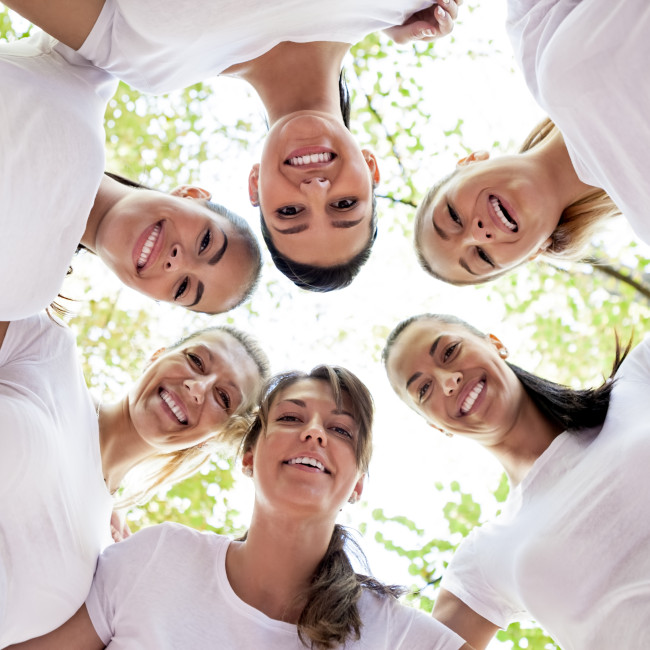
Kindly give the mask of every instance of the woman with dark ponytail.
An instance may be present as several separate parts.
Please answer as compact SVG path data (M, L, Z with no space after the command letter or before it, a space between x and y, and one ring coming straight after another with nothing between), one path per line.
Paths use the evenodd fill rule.
M436 429L474 439L498 459L510 480L510 494L498 518L475 529L458 549L445 576L432 614L478 648L485 648L499 627L506 628L511 621L531 617L541 624L563 649L650 648L650 626L647 615L650 605L650 525L646 516L649 482L650 444L647 403L650 387L650 341L643 342L630 354L618 344L611 377L595 389L573 389L540 377L506 361L509 352L497 337L484 334L454 316L424 314L402 321L389 336L383 356L390 383L399 397Z
M294 372L276 376L269 383L255 419L241 443L243 473L255 483L255 504L250 527L244 538L237 541L170 523L151 527L108 549L100 558L93 585L85 605L67 623L50 634L11 648L98 648L110 647L201 648L205 647L286 649L297 648L347 648L453 650L469 648L461 638L436 620L396 602L401 589L384 585L370 576L355 573L345 549L352 543L346 530L334 522L345 502L356 502L361 495L371 453L372 399L366 387L350 372L340 367L318 366L310 374Z

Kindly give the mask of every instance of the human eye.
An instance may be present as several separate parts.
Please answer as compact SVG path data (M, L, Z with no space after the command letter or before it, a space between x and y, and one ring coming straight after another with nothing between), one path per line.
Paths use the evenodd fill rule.
M216 387L217 400L222 408L226 411L230 409L231 405L231 400L230 396L227 391Z
M204 367L203 361L201 357L194 353L190 352L186 354L190 361L195 368L200 371L203 371Z
M211 230L208 229L202 239L200 243L199 249L199 253L201 253L208 248L212 238L212 234Z
M477 248L477 253L478 255L481 259L492 267L496 266L495 265L491 259L485 252L482 248L478 247Z
M455 343L448 346L444 349L443 356L443 361L447 361L453 355L454 351L458 348L459 344L460 343Z
M294 217L298 215L302 210L302 209L295 206L283 206L276 211L279 216L284 217Z
M353 439L354 436L352 434L349 430L341 426L336 425L331 427L331 431L332 429L336 434L348 439Z
M281 422L299 422L300 420L297 416L289 414L284 414L284 415L277 416L276 421Z
M329 205L335 209L340 210L348 210L354 207L358 202L358 200L353 198L345 198L336 201Z
M426 396L428 392L431 385L431 381L427 380L418 388L417 394L419 402L422 402L423 400Z
M174 300L178 300L185 294L188 287L189 282L189 278L185 277L182 282L180 286L178 288L174 296Z
M450 217L453 222L460 226L462 226L462 222L458 214L454 209L448 202L447 204L448 211Z

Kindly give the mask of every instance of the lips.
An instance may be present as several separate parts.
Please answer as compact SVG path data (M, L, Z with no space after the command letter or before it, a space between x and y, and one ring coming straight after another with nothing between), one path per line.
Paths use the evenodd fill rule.
M516 218L516 214L511 206L501 198L494 195L489 195L488 200L488 211L493 222L499 229L507 233L514 233L518 232L518 224Z
M311 456L299 456L283 462L285 464L290 465L302 470L310 472L320 472L329 474L330 472L320 460Z
M156 260L161 251L164 238L162 235L164 228L164 223L160 221L148 227L140 236L137 240L133 248L132 257L136 270L138 274L150 267Z
M485 396L486 378L482 377L467 383L459 395L458 403L459 407L458 409L461 416L466 416L473 412L479 407Z
M162 401L164 411L172 420L182 425L187 425L189 421L183 402L179 399L177 395L161 387L159 390L159 395Z
M304 170L325 168L337 158L337 154L327 147L317 146L308 146L292 151L285 160L284 164L296 169Z

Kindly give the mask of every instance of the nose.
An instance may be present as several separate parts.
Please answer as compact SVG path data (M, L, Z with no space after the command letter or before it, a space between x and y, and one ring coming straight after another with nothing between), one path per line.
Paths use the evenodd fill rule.
M302 192L308 195L317 194L324 194L330 189L330 180L324 177L313 177L301 181L300 187Z
M164 269L170 271L174 271L178 269L182 264L182 253L181 249L179 245L173 245L170 249L168 253L167 258L164 264Z
M208 376L200 376L202 377L190 378L184 380L183 384L192 400L199 405L203 403L207 392L210 388L213 378Z
M476 217L473 221L471 229L471 236L475 242L481 243L493 239L493 232L487 226L487 220L483 217Z
M327 435L322 423L322 422L318 416L314 416L306 425L303 429L300 437L301 441L306 442L311 439L317 442L320 446L324 447L327 446Z
M441 383L443 392L445 396L449 396L454 395L462 380L462 374L459 372L450 372L445 374L443 378Z

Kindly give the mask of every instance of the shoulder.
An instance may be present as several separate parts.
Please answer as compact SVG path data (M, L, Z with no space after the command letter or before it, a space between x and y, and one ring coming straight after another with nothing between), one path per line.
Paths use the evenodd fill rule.
M0 367L10 362L42 362L59 356L75 349L75 338L70 329L60 320L43 311L30 317L10 323L0 351Z
M650 380L650 336L641 342L630 352L621 365L615 376L616 381L646 381Z
M464 640L443 624L425 613L403 604L392 596L382 596L365 589L359 602L359 609L363 623L362 639L364 647L385 647L394 650L456 650L464 645Z

